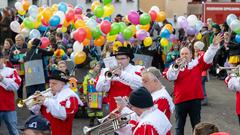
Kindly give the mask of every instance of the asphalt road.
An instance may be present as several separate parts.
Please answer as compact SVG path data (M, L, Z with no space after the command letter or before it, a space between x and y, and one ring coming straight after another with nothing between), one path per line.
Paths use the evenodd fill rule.
M202 122L208 122L216 124L220 129L222 131L228 132L232 135L240 135L240 127L238 123L238 119L235 113L235 93L233 92L228 91L223 81L212 78L209 82L206 83L207 91L209 102L208 106L203 106L201 115L202 117ZM77 118L74 120L73 129L73 135L83 135L82 131L83 127L89 124L89 120L85 118ZM18 125L22 125L29 115L28 109L24 108L22 109L17 109L18 123ZM185 128L185 135L191 135L192 131L189 118L187 121ZM0 135L8 135L8 133L6 127L2 121L2 124L0 128ZM173 85L164 79L162 82L166 86L170 93L171 93ZM172 135L174 133L175 121L174 113L171 118L171 121L173 125L172 131Z

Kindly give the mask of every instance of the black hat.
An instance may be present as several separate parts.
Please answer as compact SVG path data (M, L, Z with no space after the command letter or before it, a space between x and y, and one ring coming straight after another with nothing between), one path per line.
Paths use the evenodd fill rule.
M50 123L44 118L40 115L33 115L29 117L25 122L24 126L19 128L20 130L31 129L43 131L46 130L50 130Z
M145 108L152 107L154 105L153 100L151 95L145 87L141 87L131 93L129 99L129 103L134 106L140 108Z
M32 46L40 46L42 43L40 39L36 38L32 41Z
M58 80L64 82L68 82L69 81L67 75L63 72L59 70L56 70L52 71L52 72L49 77L49 79L53 79Z
M120 14L117 14L116 17L121 17L119 18L125 17Z
M132 50L130 46L126 47L119 47L117 52L116 53L111 55L112 56L122 55L126 55L129 56L130 59L133 59L134 57Z

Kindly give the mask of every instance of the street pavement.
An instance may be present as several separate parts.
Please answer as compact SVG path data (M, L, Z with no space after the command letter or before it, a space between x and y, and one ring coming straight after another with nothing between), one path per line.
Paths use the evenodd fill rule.
M206 84L207 91L209 103L208 106L202 106L202 111L201 115L202 119L201 118L202 122L208 122L213 123L217 125L221 131L229 132L232 135L240 135L240 127L238 123L238 119L235 112L235 93L228 90L227 89L223 81L222 80L218 80L214 78L210 78L212 79L208 82ZM74 120L73 129L73 135L83 135L82 128L83 130L83 126L87 126L89 124L89 120L86 118L77 118ZM18 122L18 126L22 125L29 115L29 111L25 108L21 109L17 109ZM188 117L185 127L185 135L192 135L192 130L189 118ZM171 92L172 94L173 84L165 80L162 80L162 82L166 87L168 90L170 94ZM8 133L5 125L3 121L2 122L0 129L0 135L8 135ZM171 118L171 121L173 125L172 132L173 135L174 133L175 121L174 113Z

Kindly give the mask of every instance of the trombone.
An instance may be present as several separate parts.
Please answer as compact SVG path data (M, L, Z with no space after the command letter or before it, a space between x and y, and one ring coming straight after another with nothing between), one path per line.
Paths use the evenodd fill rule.
M218 75L221 70L226 70L228 74L234 74L236 75L232 75L230 76L235 77L240 76L240 66L239 65L235 67L224 67L218 66L217 70L216 71Z
M32 106L38 103L33 101L35 100L34 99L47 93L52 90L50 89L52 88L50 88L46 89L45 91L43 91L36 95L32 95L29 97L23 100L18 101L17 105L20 109L21 108L25 105L26 105L27 102L30 102L30 106Z
M110 134L123 127L127 125L130 119L131 118L127 116L129 116L133 113L135 112L132 112L130 113L123 114L117 117L111 119L103 123L101 123L101 124L91 128L87 127L88 126L83 127L83 131L85 135L89 135L94 131L98 129L100 130L98 131L97 135L105 135Z

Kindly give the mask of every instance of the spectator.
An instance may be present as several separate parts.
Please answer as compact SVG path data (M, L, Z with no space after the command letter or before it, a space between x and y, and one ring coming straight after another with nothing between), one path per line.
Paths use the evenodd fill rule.
M12 67L12 65L10 61L9 62L10 50L11 48L14 44L13 40L9 38L7 38L6 40L5 38L4 45L2 51L3 55L5 58L5 63L7 67Z
M10 24L12 20L11 19L10 15L7 9L5 7L3 10L2 20L1 18L0 23L1 30L0 32L3 33L5 33L1 35L0 43L1 47L3 45L3 41L7 38L11 38L12 36L12 32L10 28Z

